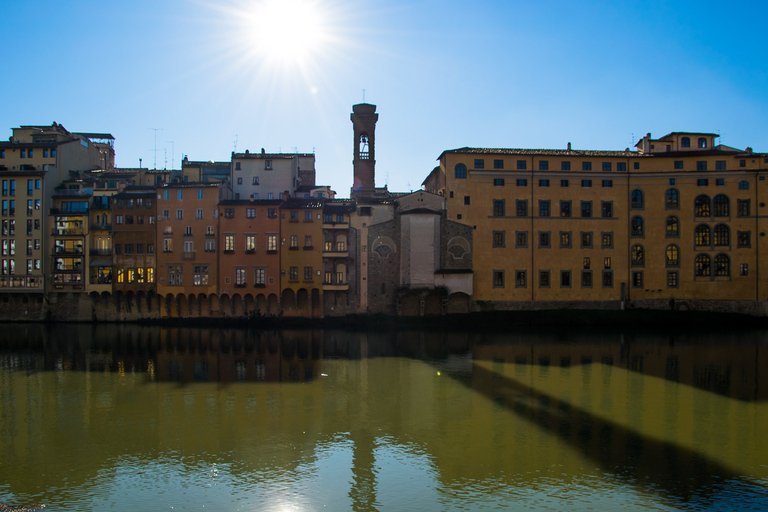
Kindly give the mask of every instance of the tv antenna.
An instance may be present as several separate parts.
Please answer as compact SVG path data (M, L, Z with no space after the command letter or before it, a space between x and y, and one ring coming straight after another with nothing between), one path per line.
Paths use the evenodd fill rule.
M157 132L159 131L163 131L163 129L156 128L152 128L153 131L154 129L154 150L153 148L154 156L154 169L157 169L157 163L156 165L157 157Z

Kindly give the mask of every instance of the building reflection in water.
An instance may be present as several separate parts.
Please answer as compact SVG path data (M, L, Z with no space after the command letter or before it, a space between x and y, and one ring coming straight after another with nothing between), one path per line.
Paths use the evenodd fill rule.
M176 453L228 453L233 470L247 480L276 467L293 470L317 458L316 448L342 436L351 443L352 471L349 499L353 509L370 511L383 499L377 487L377 454L384 436L432 460L443 488L463 494L474 485L531 486L543 467L571 475L594 471L676 502L708 500L737 484L766 499L764 488L754 481L768 482L768 447L760 429L768 420L765 406L768 387L759 370L766 365L766 332L663 334L520 332L507 335L415 332L357 333L334 331L262 331L239 329L195 329L136 326L65 325L52 328L14 325L5 327L0 344L0 370L15 370L39 380L3 378L2 435L6 440L2 460L19 462L46 457L40 447L55 445L70 422L74 430L65 444L84 467L82 484L99 468L105 468L124 455L125 446L136 446L136 453L149 453L159 448ZM62 397L77 392L80 381L61 377L68 374L85 374L88 393L66 402ZM2 475L4 480L24 488L23 475ZM39 429L35 422L49 422L58 417L57 429ZM124 393L125 379L144 383ZM119 415L136 418L138 427ZM66 417L74 409L79 420ZM279 448L293 442L291 451ZM270 438L272 448L260 444Z

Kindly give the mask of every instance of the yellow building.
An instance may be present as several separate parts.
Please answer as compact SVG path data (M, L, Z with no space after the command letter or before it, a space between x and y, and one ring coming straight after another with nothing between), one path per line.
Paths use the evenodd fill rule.
M715 144L716 134L675 132L656 140L646 135L633 151L596 151L568 149L498 149L464 148L442 152L438 165L423 183L425 190L447 196L449 218L474 227L474 301L492 301L495 307L516 309L530 306L529 301L540 301L539 307L620 307L631 299L633 305L674 304L672 299L695 300L755 301L768 299L768 287L764 277L768 267L760 269L759 249L765 250L765 221L760 215L765 205L768 155Z
M280 208L280 234L282 247L280 251L281 267L281 304L284 314L311 317L322 317L323 305L322 298L323 282L323 222L322 215L323 199L288 198L287 193Z

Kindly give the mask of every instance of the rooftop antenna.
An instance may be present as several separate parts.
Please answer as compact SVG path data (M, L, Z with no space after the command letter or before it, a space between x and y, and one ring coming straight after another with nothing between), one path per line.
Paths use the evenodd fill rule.
M155 128L153 128L154 132L154 150L153 148L154 156L154 169L157 169L156 161L157 159L157 132L159 131L163 131L163 129Z
M164 148L164 170L167 170L167 148Z
M169 141L172 147L172 156L171 160L172 164L172 169L174 164L175 159L174 152L174 141Z
M631 135L632 139L632 145L629 147L634 147L635 145L635 139L633 131Z

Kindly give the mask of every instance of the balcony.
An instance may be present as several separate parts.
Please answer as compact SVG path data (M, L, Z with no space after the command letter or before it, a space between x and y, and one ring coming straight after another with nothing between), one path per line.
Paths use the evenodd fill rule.
M332 258L347 258L349 255L346 244L344 243L340 243L334 244L330 242L325 242L323 249L323 257Z
M86 231L82 228L54 228L52 231L52 235L57 236L84 236Z
M99 248L95 249L90 249L89 254L92 256L111 256L112 254L112 249L110 248Z
M322 287L323 291L349 291L349 283L323 283Z

